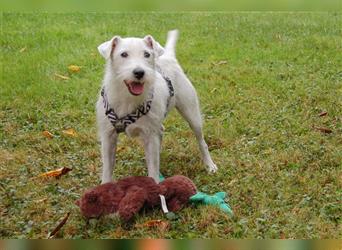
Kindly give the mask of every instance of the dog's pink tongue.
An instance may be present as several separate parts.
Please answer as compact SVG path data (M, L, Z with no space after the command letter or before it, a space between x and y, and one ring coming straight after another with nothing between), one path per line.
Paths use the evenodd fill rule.
M143 93L144 87L144 85L138 82L132 82L131 86L131 90L135 95L139 95Z

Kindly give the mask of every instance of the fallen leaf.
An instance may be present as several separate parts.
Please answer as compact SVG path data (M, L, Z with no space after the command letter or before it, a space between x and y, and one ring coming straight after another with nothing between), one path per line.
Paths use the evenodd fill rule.
M41 203L47 200L49 198L41 198L43 199L36 200L35 203Z
M228 186L232 186L239 181L236 179L234 179L230 181L228 185Z
M54 177L58 178L72 170L72 169L65 167L63 167L58 169L50 171L49 171L45 173L39 175L39 177Z
M50 239L56 235L65 224L67 221L69 217L70 213L69 211L65 216L55 228L49 233L48 238L49 239Z
M43 136L47 138L51 139L55 136L53 134L46 130L42 132Z
M152 220L145 222L143 225L143 227L153 228L157 228L162 231L164 231L168 229L170 225L169 222L161 220Z
M320 113L319 116L320 117L326 116L328 113L325 111L324 111Z
M213 88L210 92L211 93L213 93L217 91L217 88Z
M327 133L328 134L332 133L332 130L328 128L322 127L316 127L314 128L323 133Z
M125 151L129 148L125 146L122 146L117 149L117 153L124 151Z
M280 232L280 239L286 239L285 233L284 232Z
M4 149L0 149L0 162L3 163L9 162L15 159L15 158L14 154L9 152L9 151ZM5 177L5 173L1 173L0 176L0 180ZM0 189L1 187L1 181L0 183Z
M55 76L63 80L69 80L70 78L66 76L55 73Z
M22 48L22 50L21 48L19 52L21 53L25 52L27 48L25 47Z
M229 62L225 60L223 60L218 62L213 62L213 65L215 66L224 65L222 64L226 64Z
M68 67L69 71L75 73L80 71L81 67L76 65L69 65Z
M75 130L71 128L64 130L61 132L66 135L71 137L75 137L77 135Z

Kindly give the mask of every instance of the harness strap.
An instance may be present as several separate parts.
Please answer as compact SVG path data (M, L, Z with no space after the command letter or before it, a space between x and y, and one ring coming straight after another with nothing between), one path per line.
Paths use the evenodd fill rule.
M174 90L171 80L167 77L163 76L163 77L167 84L169 92L169 97L167 98L166 109L164 116L165 117L166 117L170 103L171 98L174 96Z
M153 90L150 91L148 100L139 105L135 111L123 117L119 118L117 114L115 113L114 109L109 106L108 98L104 86L101 91L101 94L103 101L105 112L105 114L109 120L116 130L117 133L121 133L125 131L125 130L130 124L134 123L141 117L146 114L150 111L153 97ZM167 84L169 92L169 96L167 99L165 117L167 114L171 98L174 96L174 89L171 80L163 74L160 68L157 69L163 77Z
M126 115L126 116L119 118L117 114L115 113L114 109L109 107L109 105L108 98L105 91L105 90L104 86L101 91L101 95L103 99L104 109L105 109L105 113L107 117L116 130L117 134L118 133L124 132L127 126L131 124L136 122L139 118L148 113L151 108L152 101L153 97L153 91L151 91L148 100L143 103L137 107L137 109L132 113Z
M169 97L167 99L166 108L164 116L165 118L168 112L169 107L171 99L174 95L174 88L171 81L169 77L166 76L160 67L161 66L156 66L156 70L160 73L166 82L168 87L169 95Z

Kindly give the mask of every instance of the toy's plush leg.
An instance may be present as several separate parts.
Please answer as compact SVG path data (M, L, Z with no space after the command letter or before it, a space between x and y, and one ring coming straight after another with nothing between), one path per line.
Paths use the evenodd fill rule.
M118 211L119 215L123 220L127 222L128 221L137 213L138 213L143 206L146 200L147 196L147 195L144 189L137 187L131 187L131 188L127 190L126 194L121 201L119 205Z

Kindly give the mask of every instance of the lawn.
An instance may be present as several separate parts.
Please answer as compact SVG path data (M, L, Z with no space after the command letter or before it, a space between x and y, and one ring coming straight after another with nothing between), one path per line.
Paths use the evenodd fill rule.
M0 238L45 238L68 211L71 215L57 237L66 238L342 238L341 224L342 112L342 64L341 13L238 13L142 13L32 14L1 13L1 26L0 141ZM161 158L161 171L166 177L181 173L192 179L200 190L209 193L226 190L236 217L231 218L215 207L188 207L178 213L176 219L168 221L159 209L139 214L131 226L124 225L114 216L93 220L87 226L74 202L88 188L99 184L101 165L99 145L97 139L94 108L100 87L104 61L97 51L97 46L114 35L141 37L150 33L163 44L168 30L178 28L181 33L177 48L177 58L198 91L205 125L204 130L212 156L219 168L216 174L208 175L200 159L196 141L188 126L174 110L165 121L165 133ZM147 174L142 147L137 141L121 135L114 177ZM40 173L67 166L73 170L58 179L39 177ZM155 219L165 220L170 225L166 229L146 227L145 223ZM68 65L82 66L79 72L68 71ZM67 128L76 131L76 136L63 133ZM43 131L49 131L54 138L44 136Z

